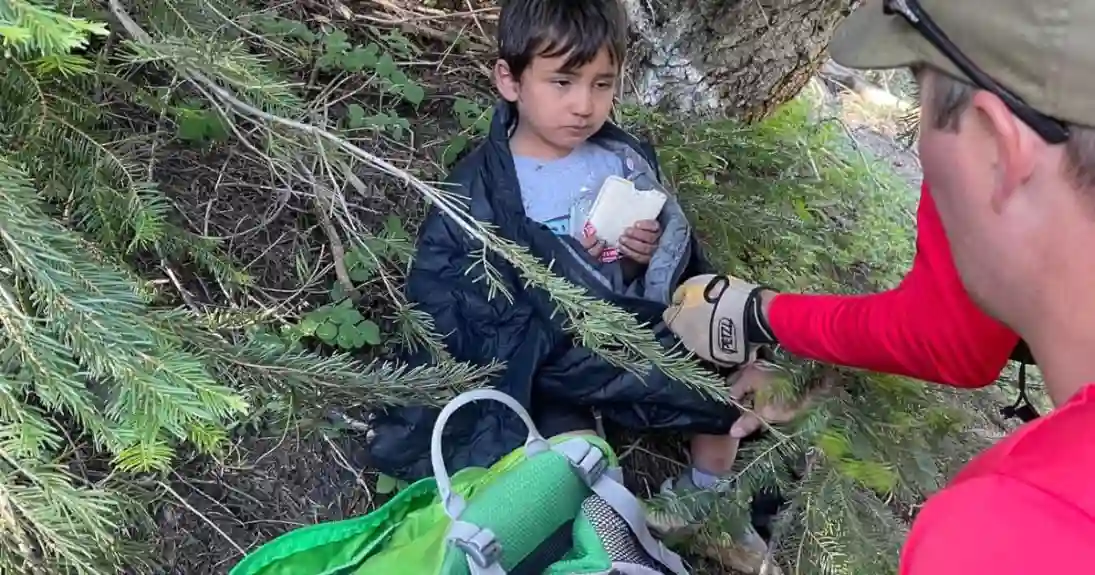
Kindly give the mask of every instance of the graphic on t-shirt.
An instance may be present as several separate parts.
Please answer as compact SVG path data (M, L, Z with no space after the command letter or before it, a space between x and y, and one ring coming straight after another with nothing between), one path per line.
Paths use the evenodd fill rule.
M566 157L551 161L546 161L514 155L514 161L521 193L523 206L527 217L546 226L558 235L570 235L580 239L581 226L596 193L591 190L599 190L601 184L609 175L622 175L623 163L619 156L605 148L590 142L585 142Z
M550 229L555 234L564 236L569 235L570 221L569 215L564 215L553 218L547 220L542 223Z

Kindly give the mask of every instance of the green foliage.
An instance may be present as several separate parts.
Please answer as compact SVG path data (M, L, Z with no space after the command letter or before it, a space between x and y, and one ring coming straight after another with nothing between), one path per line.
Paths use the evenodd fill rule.
M894 285L905 273L914 251L912 221L917 193L887 167L857 151L838 122L813 120L811 104L801 97L759 124L745 125L732 121L689 122L630 108L622 109L623 123L654 138L666 178L679 196L719 269L787 291L830 293L873 291ZM794 375L790 384L771 391L784 401L827 389L817 405L793 422L744 447L739 454L731 497L702 494L678 497L658 496L652 502L653 511L704 521L704 532L693 542L698 548L742 531L753 495L777 487L791 499L777 523L775 557L798 573L893 573L907 526L907 513L942 485L956 462L965 461L987 442L975 432L978 409L968 408L947 390L902 378L832 369L787 357L781 361Z
M179 139L191 143L222 142L228 138L228 128L219 114L215 111L211 110L201 101L190 101L181 104L173 109L176 123L176 134Z
M375 486L376 493L383 495L389 495L398 491L406 488L409 484L405 481L383 474L378 474Z
M354 406L444 401L452 392L475 386L498 369L449 363L416 370L378 360L364 360L338 350L322 354L307 350L264 311L246 307L252 279L224 255L221 242L189 231L154 177L156 146L181 142L208 148L241 137L241 127L209 93L181 87L171 76L142 75L167 58L202 71L270 113L304 117L304 101L239 39L226 36L223 17L235 14L229 4L151 4L145 23L157 36L108 42L101 6L78 3L57 6L16 0L0 2L0 34L5 50L0 71L0 573L118 573L138 558L129 542L140 539L147 524L142 488L172 472L178 455L217 455L257 405L284 405L301 414L321 416L330 405ZM382 342L378 325L341 303L330 307L312 333L344 350ZM396 217L374 236L355 242L354 277L363 282L382 262L407 260L411 239ZM367 50L289 20L265 19L272 36L302 44L320 44L340 66L367 66ZM426 93L396 67L390 52L401 48L379 49L372 67L386 90L414 106L422 102ZM243 303L227 313L188 299L174 269L204 276ZM282 139L272 137L246 149L272 152L271 166L285 162ZM159 125L149 134L129 121L134 106L143 107Z
M779 109L772 117L755 126L743 126L729 119L689 125L638 110L624 109L624 121L658 134L658 151L667 176L685 198L692 218L718 264L728 272L790 291L845 292L890 285L901 278L913 253L911 220L916 198L888 167L871 161L855 150L838 122L811 122L809 103L797 100ZM857 280L868 281L871 285L857 284Z
M17 0L9 0L0 5L0 33L5 49L5 57L19 59L35 65L45 61L66 61L87 64L87 60L70 52L86 48L92 36L108 36L108 29L105 23L64 15L34 3Z
M452 111L460 124L460 131L453 136L443 151L441 161L444 166L451 166L468 147L476 137L484 136L488 133L492 118L493 108L484 108L474 101L458 96L454 101Z
M394 138L401 139L404 133L410 130L410 124L408 120L389 112L379 112L370 116L360 104L350 104L347 108L346 126L351 130L366 128L372 128L377 130L390 132Z
M376 346L382 343L380 328L376 323L365 318L349 299L345 299L337 304L330 304L308 313L301 320L300 329L305 335L314 336L328 345L335 345L346 350L356 349L367 345Z
M331 303L304 314L293 332L302 336L314 337L330 346L336 346L344 350L353 350L381 345L383 341L379 324L363 316L340 282L336 282L331 292ZM344 260L349 278L356 286L376 279L385 264L407 264L413 254L412 240L399 217L391 214L385 221L383 229L375 236L363 238L361 246L348 252Z

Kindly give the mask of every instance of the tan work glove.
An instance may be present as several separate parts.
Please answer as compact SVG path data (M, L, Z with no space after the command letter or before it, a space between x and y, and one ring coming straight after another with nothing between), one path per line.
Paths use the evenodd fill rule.
M757 347L777 343L775 338L762 315L760 292L766 288L730 276L707 274L694 277L686 281L675 291L670 305L663 313L663 319L669 328L678 336L685 347L703 359L724 367L733 367L754 360Z

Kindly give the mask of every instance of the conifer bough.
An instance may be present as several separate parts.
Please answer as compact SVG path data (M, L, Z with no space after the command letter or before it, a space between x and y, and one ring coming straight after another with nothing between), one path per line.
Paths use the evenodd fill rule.
M409 185L435 205L473 238L482 244L480 268L494 291L505 289L491 271L488 252L496 253L517 267L524 275L528 283L544 289L569 320L568 326L581 343L617 366L642 376L653 367L721 402L732 402L742 410L749 410L730 398L726 384L713 373L702 368L690 356L679 352L666 353L648 329L639 329L636 320L618 308L588 295L583 290L552 273L521 247L496 235L486 225L473 219L450 194L428 184L381 158L322 128L266 112L241 100L194 67L177 61L168 54L160 54L160 59L172 66L208 97L219 102L218 109L231 124L226 108L258 124L286 128L314 140L324 140L370 166ZM128 34L146 49L155 52L155 40L137 24L118 0L108 0L111 10Z

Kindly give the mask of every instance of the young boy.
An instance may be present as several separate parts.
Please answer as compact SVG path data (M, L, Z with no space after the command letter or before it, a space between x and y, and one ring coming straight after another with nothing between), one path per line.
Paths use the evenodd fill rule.
M709 270L679 204L671 195L657 220L636 222L621 236L617 252L576 227L575 206L597 192L609 175L632 179L638 189L661 189L654 152L608 121L624 56L627 26L621 7L613 0L509 0L502 9L498 34L500 57L493 70L500 95L488 140L459 162L451 174L475 219L493 224L500 235L523 246L561 276L653 325L655 335L668 349L677 343L660 318L681 279ZM710 487L730 471L739 440L729 434L739 412L730 405L713 400L656 371L642 379L608 362L571 339L548 294L539 289L527 289L516 268L491 254L490 261L514 298L488 297L488 287L476 269L480 246L435 209L423 225L407 288L409 300L430 314L455 359L480 364L501 360L506 368L492 384L530 408L545 436L594 429L594 412L627 429L681 431L693 435L692 467L673 488ZM486 402L462 409L449 424L446 457L451 469L489 465L522 443L527 431L506 409ZM373 463L386 473L409 479L430 475L429 437L436 410L415 407L388 410L374 419ZM751 368L739 370L739 387L751 387L765 372Z

